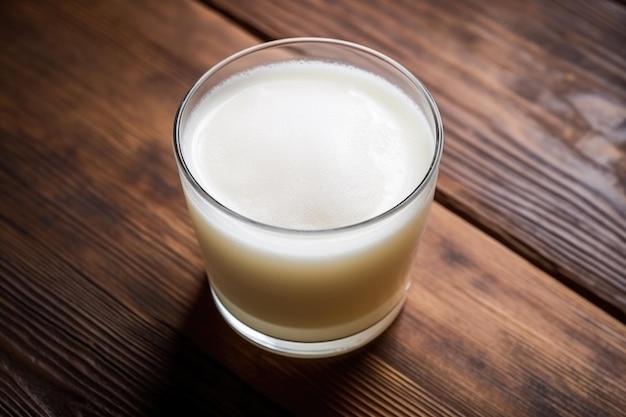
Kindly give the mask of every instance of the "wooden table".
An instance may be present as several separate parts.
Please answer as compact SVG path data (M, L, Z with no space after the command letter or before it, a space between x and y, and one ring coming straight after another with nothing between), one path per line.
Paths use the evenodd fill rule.
M188 0L69 1L4 0L0 10L0 416L280 415L575 416L623 416L626 411L626 40L626 6L618 1L469 0L361 1L217 0L204 3ZM186 90L210 66L240 49L271 39L305 35L343 38L371 46L399 60L425 82L440 105L446 131L446 145L435 204L419 254L407 305L395 324L372 344L354 354L323 360L292 360L259 350L235 335L215 311L183 199L173 155L171 133L175 110Z

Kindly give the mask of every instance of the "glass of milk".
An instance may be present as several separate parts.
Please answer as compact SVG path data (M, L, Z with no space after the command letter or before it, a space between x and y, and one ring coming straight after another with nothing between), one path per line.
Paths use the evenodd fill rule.
M394 60L374 50L350 42L320 38L296 38L269 42L246 49L217 64L201 77L183 99L174 122L174 148L183 188L204 260L215 303L226 321L241 335L261 347L277 353L299 357L321 357L341 354L361 347L383 332L401 311L412 277L420 274L412 266L432 201L444 142L441 117L432 96L416 77Z

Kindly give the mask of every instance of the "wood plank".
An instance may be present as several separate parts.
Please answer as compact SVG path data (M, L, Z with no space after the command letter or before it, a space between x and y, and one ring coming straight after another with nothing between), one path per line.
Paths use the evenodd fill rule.
M236 336L215 312L176 174L170 139L173 115L179 100L193 80L218 59L257 41L215 14L190 2L152 1L114 4L102 0L89 3L27 0L0 3L0 36L11 41L0 43L0 228L0 411L15 416L81 414L120 415L173 415L185 405L195 414L238 415L362 415L366 414L427 415L582 415L617 416L626 406L626 328L437 203L423 243L408 303L398 322L375 343L355 354L328 360L306 361L283 358L260 351Z
M491 416L620 416L626 405L626 327L601 311L495 241L436 204L420 250L407 305L397 321L382 337L361 351L343 357L312 361L284 358L259 350L251 350L249 345L227 327L212 304L208 284L204 286L185 327L185 333L203 350L238 372L240 376L297 415L312 416L322 415ZM221 343L215 343L215 335L219 335Z
M251 27L268 39L299 36L337 37L364 43L398 59L426 83L440 105L447 134L437 199L565 282L579 285L606 302L608 310L623 320L626 316L626 129L626 24L626 7L604 0L595 2L577 1L509 0L489 4L479 0L409 1L387 2L348 0L297 1L210 0L206 2Z
M171 130L176 107L189 87L207 68L232 51L254 44L257 40L195 2L148 1L116 3L106 1L82 2L13 1L0 4L0 196L0 415L104 415L127 416L172 414L184 407L192 412L225 415L283 415L282 407L272 403L210 357L189 345L178 331L203 277L192 230L189 225L172 153Z

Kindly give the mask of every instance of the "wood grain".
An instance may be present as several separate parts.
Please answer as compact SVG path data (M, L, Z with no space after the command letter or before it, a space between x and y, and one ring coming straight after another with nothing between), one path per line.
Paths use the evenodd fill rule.
M369 45L399 60L427 84L441 108L447 139L437 200L524 255L545 270L598 296L616 317L626 319L626 127L626 10L625 6L604 0L595 2L577 1L508 0L495 3L472 0L365 2L354 0L329 1L210 0L206 2L251 27L267 39L300 36L340 37Z
M212 304L207 286L188 320L185 331L195 343L273 399L297 415L506 416L620 416L626 405L626 328L530 264L436 204L419 254L407 305L397 321L380 339L356 354L324 360L311 361L283 358L261 351L250 351L248 344L227 328ZM214 343L214 334L220 334L222 343Z
M352 355L321 361L292 360L260 351L232 333L215 310L182 197L171 147L171 131L174 111L186 89L210 64L259 40L213 11L190 1L81 2L24 0L0 2L0 200L0 415L21 416L260 415L319 415L530 416L575 415L618 416L626 407L626 327L437 203L420 252L407 306L394 326L372 345Z
M185 91L205 69L234 50L248 46L257 40L201 6L191 2L58 2L21 1L1 3L0 88L0 192L2 196L0 230L0 415L103 415L136 416L158 410L167 415L186 405L187 409L227 415L281 415L281 410L202 352L187 346L177 330L204 276L182 196L171 149L171 126L176 108ZM179 388L197 377L196 391Z

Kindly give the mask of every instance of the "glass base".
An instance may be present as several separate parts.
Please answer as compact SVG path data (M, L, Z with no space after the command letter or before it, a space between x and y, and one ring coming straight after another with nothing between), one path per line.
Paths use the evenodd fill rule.
M228 324L239 334L252 343L268 351L285 356L304 358L319 358L335 356L355 350L372 341L391 325L402 309L405 301L405 297L383 318L370 327L360 332L344 338L334 340L318 342L299 342L280 339L269 336L251 328L233 316L221 302L211 287L211 292L216 305L220 313Z

